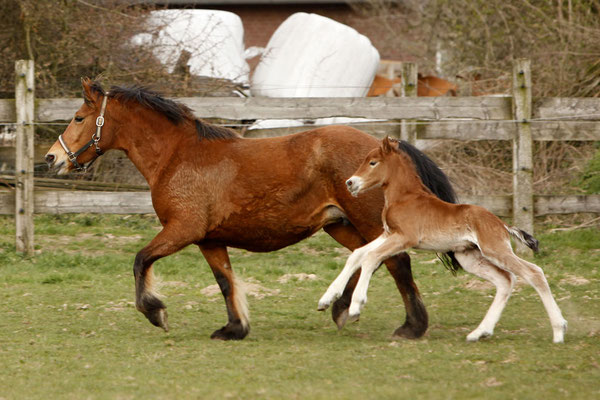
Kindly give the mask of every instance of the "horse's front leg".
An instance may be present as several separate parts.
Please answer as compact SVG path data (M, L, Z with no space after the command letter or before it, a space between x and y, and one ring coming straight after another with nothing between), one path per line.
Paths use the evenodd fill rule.
M153 263L159 259L174 253L191 243L191 241L186 241L182 235L183 232L172 226L165 226L161 232L145 247L137 253L134 264L133 270L135 279L136 293L136 307L138 311L142 312L151 323L168 331L168 325L166 307L155 290L153 283Z
M227 309L228 319L228 323L223 327L215 331L211 336L212 339L231 340L241 340L249 333L249 324L248 307L244 291L242 285L236 278L233 272L226 247L222 246L213 246L209 244L203 244L199 246L205 258L209 264L224 297Z

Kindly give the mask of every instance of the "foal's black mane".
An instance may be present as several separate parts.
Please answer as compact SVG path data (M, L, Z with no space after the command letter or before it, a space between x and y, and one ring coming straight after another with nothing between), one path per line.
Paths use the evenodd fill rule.
M457 196L448 178L435 162L414 146L402 140L398 142L398 148L409 156L416 168L417 172L423 183L435 196L449 203L457 203Z
M185 105L163 97L162 95L142 86L134 85L127 87L113 86L110 90L108 96L123 102L134 102L159 113L166 117L170 122L176 125L190 120L195 123L196 131L199 139L214 140L235 138L239 137L236 132L227 128L216 126L202 121L195 117L191 109ZM103 95L107 94L98 82L93 82L90 88L93 92ZM89 104L92 101L84 96L85 101Z
M416 170L424 185L437 197L446 202L456 204L457 202L457 196L446 174L426 155L414 146L402 140L398 142L398 148L409 156L415 166ZM444 266L454 274L462 268L456 259L453 252L446 252L448 253L438 255Z

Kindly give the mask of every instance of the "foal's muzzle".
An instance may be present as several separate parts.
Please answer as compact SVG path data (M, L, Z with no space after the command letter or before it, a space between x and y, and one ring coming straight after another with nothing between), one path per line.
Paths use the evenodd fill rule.
M346 184L347 188L352 195L356 197L358 193L360 190L361 183L361 179L357 177L353 176L346 181Z

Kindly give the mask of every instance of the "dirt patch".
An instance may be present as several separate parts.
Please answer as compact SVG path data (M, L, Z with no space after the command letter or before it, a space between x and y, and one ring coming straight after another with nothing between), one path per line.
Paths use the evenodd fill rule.
M560 284L567 284L573 286L579 286L586 285L590 283L590 280L586 279L586 278L570 274L569 273L566 277L560 280Z
M308 280L316 280L319 278L314 274L299 273L295 274L286 274L277 279L277 282L284 284L287 283L291 280L303 281Z

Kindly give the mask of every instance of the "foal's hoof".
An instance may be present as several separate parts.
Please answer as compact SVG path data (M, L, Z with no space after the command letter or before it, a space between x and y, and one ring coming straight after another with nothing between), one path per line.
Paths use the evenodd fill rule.
M167 312L165 308L159 308L146 312L145 315L150 322L154 325L162 328L165 332L169 332L168 323L168 317Z
M476 342L482 339L490 337L493 335L493 331L480 331L476 330L467 335L466 340L468 342Z
M249 327L245 327L240 323L229 323L222 328L217 330L211 335L211 339L218 340L241 340L245 338L249 332Z

